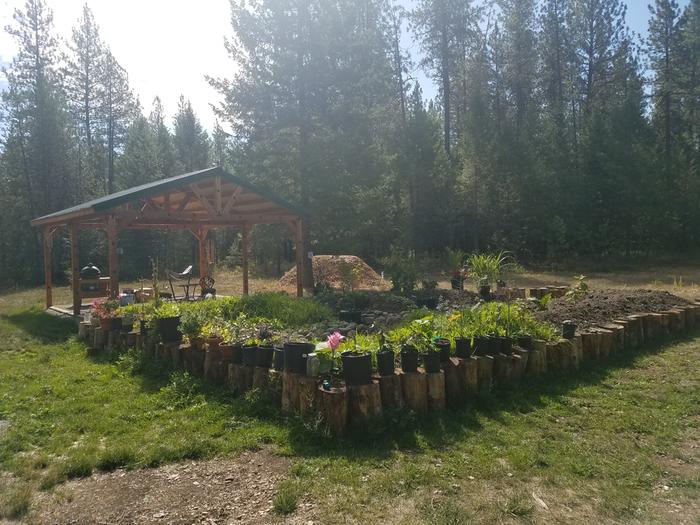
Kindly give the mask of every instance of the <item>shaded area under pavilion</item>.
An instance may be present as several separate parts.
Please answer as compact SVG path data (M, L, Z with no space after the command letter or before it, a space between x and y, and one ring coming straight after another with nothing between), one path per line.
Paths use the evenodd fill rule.
M302 221L306 215L304 211L228 172L217 166L145 184L96 199L32 220L30 224L43 229L44 266L47 308L53 307L51 253L53 236L60 229L67 230L70 238L71 260L72 314L80 316L81 304L78 238L80 230L94 229L104 230L107 236L109 288L111 296L117 296L119 289L119 232L126 230L154 230L177 229L189 230L199 242L199 277L208 274L207 237L212 228L234 228L241 232L243 295L249 293L249 240L251 228L258 224L284 224L288 226L295 241L296 261L296 292L299 297L303 296L305 268L304 245Z

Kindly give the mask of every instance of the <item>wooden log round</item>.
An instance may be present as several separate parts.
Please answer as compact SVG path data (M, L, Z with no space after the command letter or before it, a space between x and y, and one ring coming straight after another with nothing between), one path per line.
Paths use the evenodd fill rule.
M466 380L464 370L466 363L464 359L452 357L444 364L446 405L451 408L455 408L463 405L466 400Z
M480 393L484 394L491 391L493 382L493 378L494 360L492 356L477 356L475 359L477 360L478 388Z
M169 343L166 347L169 354L169 361L174 368L179 369L182 365L181 358L180 343Z
M394 375L384 376L377 376L377 380L379 384L383 409L388 410L397 410L403 408L404 404L401 382L401 375L395 374Z
M512 370L511 356L500 353L493 356L493 383L496 385L506 385L511 382Z
M546 342L547 367L548 371L560 370L561 366L561 362L559 346L556 342Z
M547 346L545 341L539 340L533 340L533 349L530 354L527 370L528 375L540 375L547 372Z
M317 378L301 375L298 378L298 413L302 416L307 416L315 414L318 409L317 403L318 383Z
M361 424L380 416L382 412L381 393L378 381L373 381L368 384L362 385L348 386L349 398L349 416L351 424Z
M630 337L630 348L635 349L642 345L644 341L643 326L640 318L636 316L632 315L624 318L628 322L629 328L628 332Z
M226 385L231 392L237 393L237 387L238 369L239 365L232 363L228 363L227 368L228 368L227 372L227 376Z
M470 357L467 359L463 360L463 365L460 369L463 374L463 383L466 392L475 394L479 391L478 372L478 361L476 357Z
M93 345L91 345L99 351L103 349L105 344L105 332L99 327L95 327L94 332Z
M282 394L281 403L282 411L286 413L292 413L298 411L299 399L299 381L302 374L296 374L285 371L282 375ZM244 365L240 365L241 369Z
M325 390L319 386L319 392L321 411L330 435L341 436L345 434L347 430L349 415L349 395L346 387L334 388L330 390Z
M78 335L79 339L84 340L86 340L91 323L83 321L82 320L79 324L78 329Z
M244 393L252 388L253 381L254 367L250 366L242 365L239 370L239 392ZM298 402L298 395L297 397L297 404ZM297 406L298 409L298 403Z
M445 375L443 371L427 374L428 407L429 411L440 411L445 409L446 405Z
M405 406L410 409L420 413L427 412L428 408L427 379L426 374L422 372L406 373L400 372L403 397Z
M270 379L269 368L255 367L254 366L252 385L253 388L266 388L269 384ZM316 385L314 381L314 390L316 389Z
M612 347L613 341L613 332L602 328L596 328L600 342L600 348L599 353L601 359L607 359L610 355ZM641 326L641 320L639 320L640 324Z
M510 374L509 378L510 382L515 383L519 382L522 378L524 370L523 358L522 355L518 349L515 349L513 353L509 356ZM523 350L523 351L527 357L527 351Z

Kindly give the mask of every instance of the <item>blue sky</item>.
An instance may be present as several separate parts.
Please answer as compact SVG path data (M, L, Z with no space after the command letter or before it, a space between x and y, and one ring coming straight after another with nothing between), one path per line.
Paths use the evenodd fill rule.
M57 33L67 39L85 1L93 10L104 40L108 42L115 56L129 73L131 84L147 112L155 95L160 96L168 113L174 113L180 93L190 98L197 113L206 127L212 129L215 117L209 105L218 101L219 96L204 79L204 75L232 77L231 63L223 47L224 37L230 34L228 0L207 0L197 3L186 0L121 0L115 3L101 0L45 0L54 11L54 21ZM15 49L14 41L4 32L4 27L11 23L13 10L24 5L24 0L0 0L0 66L10 61ZM628 24L634 32L646 35L649 15L647 5L651 0L628 0ZM422 85L426 98L434 97L437 89L419 68L411 73ZM418 63L419 46L407 34L402 44L410 51ZM400 0L409 9L416 0ZM4 84L4 77L0 72L0 90ZM686 6L689 0L678 0L681 6Z

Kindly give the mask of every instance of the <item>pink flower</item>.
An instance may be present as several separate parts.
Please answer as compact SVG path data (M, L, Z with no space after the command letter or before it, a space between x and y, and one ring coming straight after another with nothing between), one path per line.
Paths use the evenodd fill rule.
M344 336L340 334L341 333L337 331L328 336L327 341L328 346L334 351L338 348L341 342L344 338Z

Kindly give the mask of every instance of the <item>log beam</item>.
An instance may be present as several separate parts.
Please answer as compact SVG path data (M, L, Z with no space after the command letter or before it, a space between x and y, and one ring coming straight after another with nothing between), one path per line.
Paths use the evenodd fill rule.
M44 268L46 299L46 309L50 308L53 304L52 297L52 258L53 230L48 226L44 228L43 235L43 246Z
M118 245L118 232L117 221L115 217L111 216L107 218L108 261L110 284L110 294L112 298L116 298L119 293L119 268Z
M79 229L77 223L72 223L70 226L71 263L71 275L72 297L72 303L73 313L75 316L79 316L81 311L81 301L79 275L79 253L78 249L79 235Z
M242 228L242 243L241 247L242 251L242 263L243 295L249 295L249 244L250 226L246 223Z

